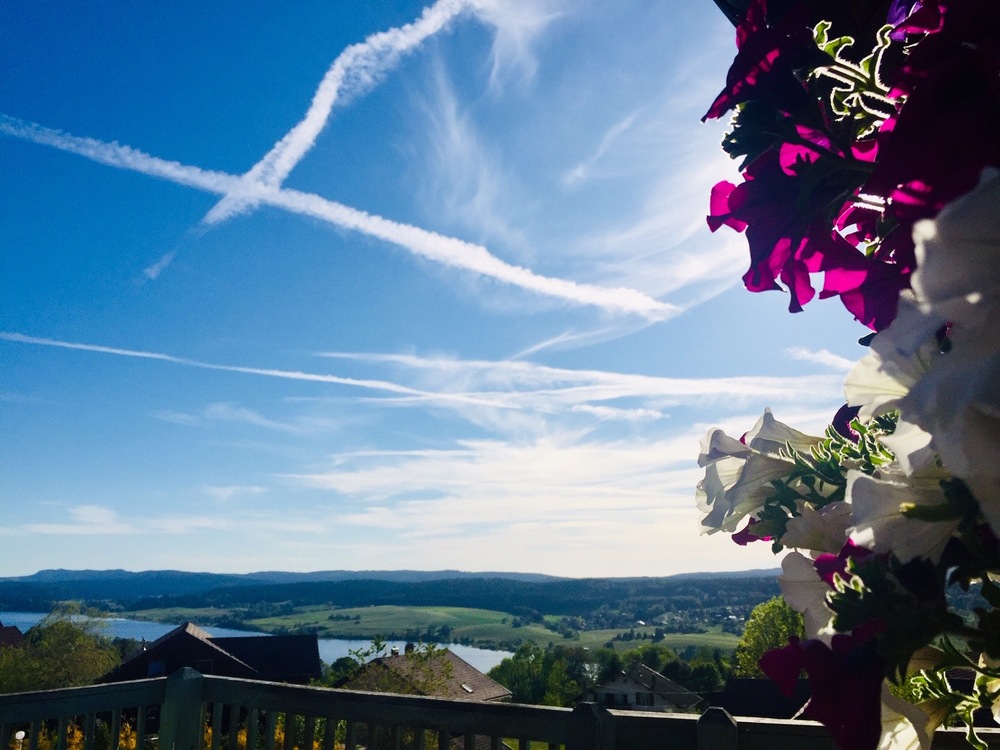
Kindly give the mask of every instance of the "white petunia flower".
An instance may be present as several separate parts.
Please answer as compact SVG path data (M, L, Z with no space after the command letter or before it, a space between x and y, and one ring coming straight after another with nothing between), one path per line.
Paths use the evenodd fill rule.
M702 520L703 533L713 533L719 530L733 532L744 517L760 509L773 492L771 482L787 477L794 467L794 461L782 454L787 445L805 452L822 440L799 431L775 420L769 408L742 441L734 439L718 429L712 430L702 442L698 464L707 470L704 479L698 483L696 490L696 504L706 515Z
M1000 172L988 169L979 187L945 207L935 220L918 223L914 230L918 267L911 280L920 311L929 319L948 320L950 351L939 359L899 403L902 415L933 435L932 445L948 469L968 484L994 531L1000 534L1000 504L996 493L1000 483Z

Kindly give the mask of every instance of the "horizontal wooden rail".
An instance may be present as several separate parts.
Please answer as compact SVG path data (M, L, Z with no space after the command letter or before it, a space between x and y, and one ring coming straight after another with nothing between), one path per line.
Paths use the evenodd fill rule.
M298 686L203 675L186 668L166 678L62 690L0 695L0 750L119 750L119 729L126 726L139 739L135 750L355 750L358 746L374 750L458 750L546 748L572 750L833 750L835 746L822 726L813 722L734 717L715 707L701 715L612 710L587 702L572 709L455 700ZM968 747L960 730L941 730L934 737L934 750ZM981 735L990 747L1000 749L1000 730L984 730Z

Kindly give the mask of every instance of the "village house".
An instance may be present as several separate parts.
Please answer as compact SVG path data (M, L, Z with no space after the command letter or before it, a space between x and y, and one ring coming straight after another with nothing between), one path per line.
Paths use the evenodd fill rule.
M589 699L608 708L666 712L689 711L701 702L701 697L645 665L639 664L621 672L612 679L593 688Z

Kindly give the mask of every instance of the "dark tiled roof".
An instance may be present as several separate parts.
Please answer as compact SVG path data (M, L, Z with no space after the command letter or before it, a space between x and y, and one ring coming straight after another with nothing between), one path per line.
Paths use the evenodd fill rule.
M24 640L23 634L17 626L4 626L0 622L0 646L19 646Z
M262 675L262 679L281 681L307 681L321 676L322 672L317 639L315 635L277 635L268 637L256 636L230 637L212 638L212 643L250 666Z
M195 668L205 673L250 679L304 683L315 677L321 676L322 670L316 635L288 636L254 636L227 638L214 638L206 631L187 621L154 641L99 681L114 682L171 673L185 666Z

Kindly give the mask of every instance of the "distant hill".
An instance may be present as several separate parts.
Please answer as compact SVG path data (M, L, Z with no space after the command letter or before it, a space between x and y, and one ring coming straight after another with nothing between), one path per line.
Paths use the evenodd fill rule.
M360 580L377 580L401 583L486 577L535 582L558 579L540 574L506 573L471 573L451 570L435 571L323 571L302 573L267 571L244 574L222 574L168 570L132 572L121 569L105 570L81 570L47 569L28 576L0 578L0 610L48 611L54 601L81 600L97 605L106 602L128 607L137 601L155 598L197 595L218 588L251 587Z
M244 574L220 574L168 571L80 570L44 570L30 576L0 579L0 610L48 611L55 601L78 600L93 606L131 610L170 607L212 607L233 608L272 603L286 603L296 606L320 604L337 608L389 604L405 606L461 606L503 611L518 614L536 612L563 615L585 615L604 608L630 611L641 620L644 612L659 608L744 606L749 602L758 602L777 594L777 570L695 574L642 578L571 579L533 574L447 571L326 571L309 573L263 572Z

